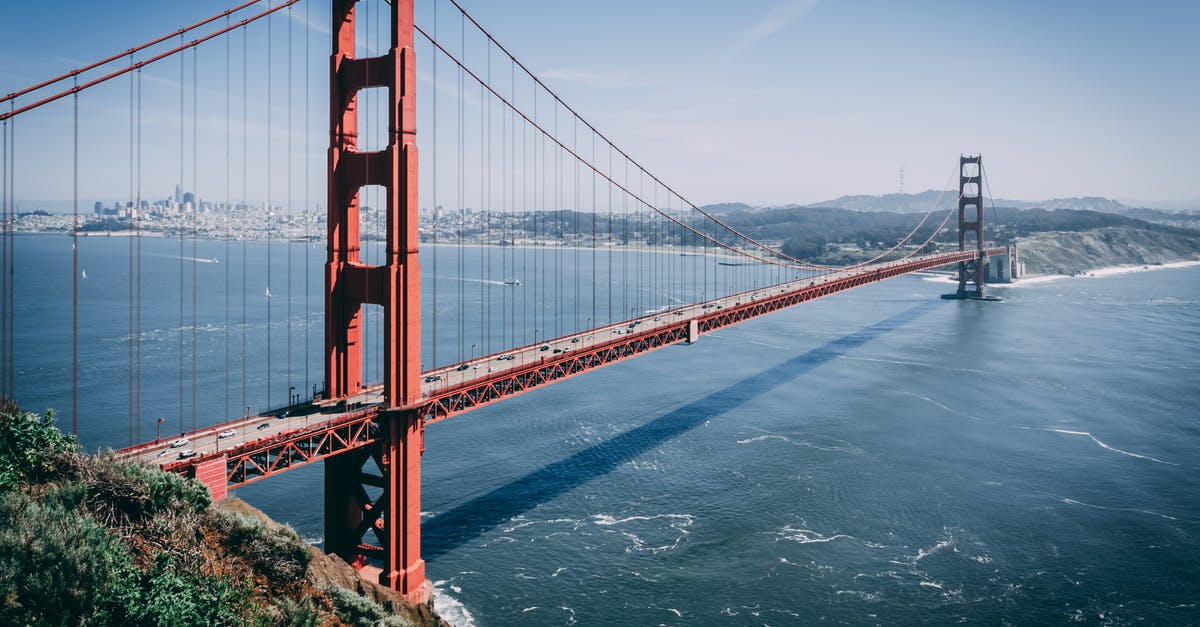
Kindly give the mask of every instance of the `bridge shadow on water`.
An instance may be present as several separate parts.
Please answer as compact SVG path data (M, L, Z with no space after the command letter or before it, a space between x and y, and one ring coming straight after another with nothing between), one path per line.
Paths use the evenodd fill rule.
M425 561L432 561L518 515L586 483L686 432L741 405L921 316L937 305L938 301L929 301L809 351L676 409L643 425L580 451L563 460L552 463L425 521L422 526L422 553Z

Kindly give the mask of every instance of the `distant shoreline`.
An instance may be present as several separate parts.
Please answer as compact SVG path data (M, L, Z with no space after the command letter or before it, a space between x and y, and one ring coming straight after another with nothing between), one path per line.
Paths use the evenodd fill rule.
M1079 278L1087 279L1094 278L1099 278L1167 269L1173 269L1200 266L1200 260L1188 260L1158 264L1127 264L1097 268L1072 275L1066 274L1038 274L1019 277L1010 283L987 283L988 288L1012 288L1053 282L1066 279ZM934 276L926 275L924 280L941 283L954 284L958 282L955 274L938 274Z
M1127 264L1097 268L1081 272L1074 275L1058 274L1033 275L1026 277L1020 277L1011 284L990 284L995 286L1016 285L1030 285L1051 282L1063 279L1076 278L1101 278L1120 275L1147 272L1165 269L1170 269L1200 266L1200 260L1188 260L1158 264Z

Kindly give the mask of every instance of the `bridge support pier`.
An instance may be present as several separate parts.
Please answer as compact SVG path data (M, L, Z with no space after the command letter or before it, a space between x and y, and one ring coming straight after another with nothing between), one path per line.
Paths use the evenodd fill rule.
M955 293L941 295L945 299L1000 300L998 297L986 295L984 286L986 278L987 254L984 244L984 210L982 193L983 181L981 156L960 156L960 191L958 203L958 219L959 251L973 249L977 252L976 258L958 263L958 286ZM975 240L972 246L968 246L968 236Z
M403 593L414 603L426 603L430 598L431 588L425 578L425 565L420 556L420 459L423 446L423 433L420 417L415 411L386 411L379 420L383 434L375 444L328 458L325 462L325 551L340 556L360 571L362 575Z

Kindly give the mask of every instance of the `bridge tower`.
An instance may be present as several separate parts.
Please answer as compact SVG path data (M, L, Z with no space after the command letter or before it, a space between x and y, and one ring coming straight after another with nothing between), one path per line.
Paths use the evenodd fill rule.
M414 408L420 396L420 332L417 171L413 0L391 0L391 44L386 54L377 57L355 58L355 0L332 0L333 45L330 66L330 145L328 151L328 241L326 271L325 399L351 407L363 390L360 322L363 304L383 306L383 377L384 409L381 414L379 445L330 457L325 463L325 548L364 568L364 574L378 569L379 582L423 603L430 593L420 553L420 459L423 448L422 419ZM386 264L366 266L360 260L359 189L374 184L386 189ZM389 108L387 147L379 152L358 152L357 92L370 88L387 88ZM379 474L363 471L366 463L373 462ZM372 533L377 541L369 543L367 534Z
M997 297L985 295L985 287L987 255L984 245L983 177L981 155L974 156L960 156L960 191L958 203L958 229L959 251L973 250L977 252L976 258L958 263L958 287L955 293L941 295L947 299L1001 300ZM968 236L975 241L969 244Z

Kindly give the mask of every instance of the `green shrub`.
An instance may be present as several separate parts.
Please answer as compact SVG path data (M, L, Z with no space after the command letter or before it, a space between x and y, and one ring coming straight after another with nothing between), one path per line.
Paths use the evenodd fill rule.
M319 611L311 597L305 597L302 601L296 602L289 598L283 598L275 600L275 606L280 613L271 624L289 627L317 627L322 623Z
M78 450L73 437L63 433L54 427L54 414L50 410L41 416L31 413L22 412L10 401L3 399L0 403L0 492L10 491L25 483L38 483L50 480L64 474L69 475L78 459Z
M118 609L126 615L119 617L117 612L111 613L104 622L108 624L131 624L186 627L193 625L242 625L252 618L255 612L248 588L233 585L228 580L196 576L182 569L169 556L161 554L149 573L143 573L131 586L124 598L128 601Z
M326 592L333 602L338 618L348 625L360 627L374 627L380 621L384 619L385 615L381 607L364 597L353 591L336 586L327 587Z
M289 527L270 527L260 520L235 513L219 512L214 522L218 529L226 538L224 544L232 552L245 558L255 570L274 583L283 584L295 583L303 579L312 557L309 546Z
M198 483L173 473L168 473L142 465L118 460L109 455L86 459L81 468L82 480L87 489L86 507L97 519L112 527L123 527L143 524L160 514L169 512L174 516L188 516L205 510L211 502L207 489Z
M91 519L65 506L62 499L52 499L40 504L21 492L0 494L0 623L20 625L76 625L88 622L97 613L114 587L132 569L127 549L106 530Z

